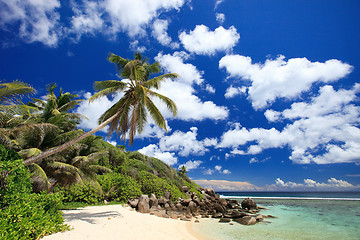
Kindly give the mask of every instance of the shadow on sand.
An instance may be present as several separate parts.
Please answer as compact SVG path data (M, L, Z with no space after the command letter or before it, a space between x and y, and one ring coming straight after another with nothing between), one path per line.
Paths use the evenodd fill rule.
M104 218L117 217L123 217L119 212L115 211L110 211L100 212L94 213L86 212L86 210L70 210L65 212L64 212L63 216L65 220L70 222L74 220L78 220L87 222L91 224L95 224L96 219Z

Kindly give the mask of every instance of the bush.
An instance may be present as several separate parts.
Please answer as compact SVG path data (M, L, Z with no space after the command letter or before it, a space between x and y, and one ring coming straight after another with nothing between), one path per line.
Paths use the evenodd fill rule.
M144 194L148 194L154 193L157 197L164 196L164 194L167 190L170 194L171 200L175 201L179 198L177 197L187 198L186 194L180 191L178 187L164 179L158 177L153 174L150 173L145 171L140 171L139 174L140 179L139 180L141 185L141 189Z
M68 226L62 224L63 220L62 214L58 208L61 203L61 197L57 194L49 194L43 193L41 194L31 193L31 187L30 174L25 167L22 161L17 153L11 150L6 149L0 145L0 239L37 239L49 234L68 229Z
M98 176L99 182L103 190L106 200L112 201L123 202L123 203L127 202L129 198L135 198L139 197L142 193L140 184L131 177L120 173L113 172L105 175Z
M78 184L73 185L69 188L64 188L60 189L59 187L56 191L59 191L60 195L61 193L63 197L63 202L67 203L70 202L79 202L89 204L94 204L98 203L103 200L103 196L99 192L99 191L92 186L88 184L82 184L78 183Z

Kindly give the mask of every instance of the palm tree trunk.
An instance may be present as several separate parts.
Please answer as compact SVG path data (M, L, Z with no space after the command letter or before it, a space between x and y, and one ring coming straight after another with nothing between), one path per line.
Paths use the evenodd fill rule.
M64 150L75 143L76 143L89 136L100 130L109 124L112 120L118 116L121 112L118 112L97 127L86 133L76 138L57 147L50 149L35 156L29 158L24 161L24 165L26 166L31 164L40 162L43 158L47 157Z

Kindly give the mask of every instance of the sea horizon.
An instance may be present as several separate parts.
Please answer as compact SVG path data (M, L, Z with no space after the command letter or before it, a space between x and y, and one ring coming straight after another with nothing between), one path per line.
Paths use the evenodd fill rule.
M231 191L216 191L223 198L233 199L240 202L247 197L253 198L257 205L265 208L264 210L260 210L259 214L266 215L271 215L276 217L252 226L242 226L238 224L231 225L219 223L215 219L204 220L205 224L201 225L195 225L194 229L199 232L215 239L232 240L238 239L251 240L260 239L265 240L280 239L289 240L306 239L310 240L314 239L333 240L357 240L360 236L360 229L357 228L360 224L360 192L356 191L251 191L243 191L239 192Z

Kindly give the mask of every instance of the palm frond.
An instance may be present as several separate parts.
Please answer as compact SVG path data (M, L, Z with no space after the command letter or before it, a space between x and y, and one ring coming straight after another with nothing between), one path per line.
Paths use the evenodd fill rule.
M100 159L104 157L107 157L109 154L109 152L104 150L103 151L99 151L92 153L89 155L87 157L89 161L89 162L94 163L92 162L96 162Z
M40 149L36 148L27 148L29 149L24 149L18 152L20 155L21 156L25 159L30 157L35 156L41 153L42 151Z
M175 116L177 115L177 107L175 103L169 98L163 95L153 91L149 90L148 89L148 93L152 96L154 96L156 97L166 104L167 107L170 112Z
M114 63L118 72L120 72L122 68L126 65L126 63L130 61L129 59L125 59L119 56L112 53L109 53L107 60L112 63Z
M25 83L15 80L15 81L8 83L0 83L0 104L3 105L12 103L18 101L22 96L27 95L34 93L35 93L35 89L30 86L29 84Z
M142 83L143 86L147 88L152 88L159 89L162 82L168 79L175 79L181 76L177 75L179 74L173 73L167 73L151 79L146 81L147 82Z
M122 83L121 84L117 84L117 86L108 87L96 93L91 97L89 98L89 102L93 102L96 99L105 96L122 91L123 90L127 87L127 83L118 81L118 83Z
M38 165L33 163L28 166L27 166L32 175L31 178L31 179L33 183L33 190L36 192L45 191L49 191L50 186L50 182L48 181L48 177L45 171Z
M159 127L165 129L165 131L167 131L166 124L166 122L163 116L159 110L156 106L149 97L146 102L146 105L147 109L155 122Z
M12 130L12 134L14 135L15 139L19 144L22 148L29 148L34 147L38 148L42 144L44 140L47 135L51 135L53 136L59 133L60 129L55 125L46 123L37 123L35 124L31 124L23 125L19 127L17 127Z

